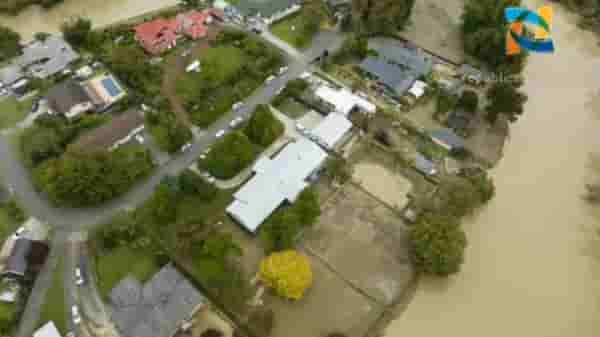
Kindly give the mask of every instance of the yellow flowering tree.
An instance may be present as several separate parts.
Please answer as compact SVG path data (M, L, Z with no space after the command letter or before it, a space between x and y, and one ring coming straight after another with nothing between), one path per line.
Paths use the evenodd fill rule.
M302 298L306 290L312 285L313 277L311 266L308 258L294 250L284 250L286 251L277 252L270 255L261 262L259 275L262 282L269 287L274 289L278 295L290 299L297 300Z

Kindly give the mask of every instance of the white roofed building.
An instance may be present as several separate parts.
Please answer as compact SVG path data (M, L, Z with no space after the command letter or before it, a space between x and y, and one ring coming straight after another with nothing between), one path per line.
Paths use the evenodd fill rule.
M351 129L353 125L346 117L338 113L331 113L323 119L312 132L319 140L321 144L328 149L333 149Z
M376 106L370 102L355 94L346 89L341 89L337 90L326 85L321 85L316 89L315 94L321 100L331 105L334 110L346 116L354 109L357 108L369 114L372 114L376 112Z
M301 139L289 144L274 158L263 157L258 160L253 167L254 177L239 190L234 195L235 200L228 206L227 211L231 216L249 231L254 233L267 218L272 213L284 202L293 203L301 192L308 186L307 179L321 168L328 154L317 145L306 139Z
M61 336L58 330L55 325L51 320L44 325L36 331L33 333L33 337L61 337Z

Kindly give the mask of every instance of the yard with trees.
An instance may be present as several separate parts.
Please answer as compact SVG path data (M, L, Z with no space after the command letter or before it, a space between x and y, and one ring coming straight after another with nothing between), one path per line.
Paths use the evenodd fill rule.
M258 105L249 120L244 130L244 132L253 143L262 147L267 147L283 134L285 128L282 122L274 116L270 109L267 105Z
M177 94L183 102L192 122L201 127L207 127L228 111L234 103L241 100L250 94L263 83L265 79L283 64L282 56L262 41L243 32L223 30L219 35L211 48L205 50L200 58L202 71L186 73L177 83Z
M22 49L20 42L21 38L19 34L11 29L5 26L0 25L0 62L5 61L19 55Z
M376 1L368 0L352 0L351 26L353 30L360 35L376 35L380 34L387 35L393 35L404 28L410 17L414 6L415 0L380 0Z
M35 168L33 174L34 185L37 189L46 193L51 202L58 206L82 207L96 205L110 200L127 192L135 183L149 175L154 167L153 160L150 152L141 146L123 146L111 152L86 153L75 151L68 151L60 157L49 159Z
M31 5L39 5L46 9L47 9L64 1L65 0L5 0L0 3L0 12L6 12L14 15L18 14L18 12Z
M211 152L207 154L207 158L199 160L198 165L201 169L207 170L213 176L220 179L231 179L244 169L250 166L257 157L260 151L257 145L253 144L245 134L239 131L233 131L214 143Z
M524 111L524 105L527 100L527 95L520 91L516 85L512 83L500 82L493 84L487 91L488 104L486 107L486 118L490 124L494 124L498 119L499 116L503 116L510 122L516 122L523 113Z
M274 23L270 29L272 33L284 41L300 49L307 47L319 31L322 23L330 18L330 14L326 4L321 0L306 0L298 13Z
M175 153L181 149L183 145L193 140L193 135L191 130L188 126L177 120L176 116L173 112L158 110L154 110L152 111L148 111L145 115L147 124L149 127L151 133L161 149L169 153Z

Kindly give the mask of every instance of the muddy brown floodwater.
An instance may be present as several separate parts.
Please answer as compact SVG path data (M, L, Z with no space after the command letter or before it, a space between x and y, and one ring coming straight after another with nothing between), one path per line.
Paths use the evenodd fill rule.
M64 20L74 16L81 16L90 18L94 25L102 26L159 9L177 4L179 0L65 0L64 2L54 7L49 10L45 10L38 6L32 6L25 9L16 16L0 15L0 23L7 26L20 33L25 41L30 40L36 32L47 32L51 33L59 31L60 27Z
M469 242L463 271L447 280L425 278L421 280L414 298L404 313L387 328L386 336L391 337L403 336L532 337L591 337L600 334L600 245L595 232L598 222L591 209L580 199L588 173L586 165L592 152L600 152L600 50L594 37L576 28L576 18L556 7L553 37L558 51L553 55L531 55L525 74L526 81L524 87L529 97L523 118L512 127L512 133L505 149L505 156L493 173L497 187L496 198L473 220L465 224ZM529 8L535 8L539 3L527 0Z

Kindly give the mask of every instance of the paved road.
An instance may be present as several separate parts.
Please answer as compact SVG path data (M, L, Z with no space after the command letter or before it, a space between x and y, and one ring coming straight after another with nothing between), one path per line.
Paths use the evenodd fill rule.
M0 171L4 179L22 202L28 213L54 226L57 232L53 242L52 255L36 282L33 292L29 300L26 312L18 335L24 337L31 334L37 321L46 290L51 286L56 253L64 251L64 243L68 244L64 271L67 308L70 328L80 337L85 337L101 335L111 337L118 335L109 321L106 309L99 297L86 251L82 244L86 237L86 231L93 226L108 220L117 210L134 208L149 197L165 175L175 175L195 162L199 155L215 141L215 134L218 130L227 129L230 121L239 116L248 114L259 104L267 104L285 84L311 68L309 62L326 50L333 51L341 46L343 39L339 34L327 32L319 34L310 48L301 53L278 39L269 33L264 33L263 38L284 51L288 57L288 71L271 82L266 84L245 100L245 106L238 111L228 113L199 135L190 149L161 166L149 179L140 183L123 196L99 207L76 209L53 207L46 197L36 192L31 183L28 172L19 159L17 150L11 145L9 136L0 136ZM82 271L87 277L88 284L80 289L75 289L73 278L75 269L78 265L82 266ZM80 306L85 323L76 327L72 324L70 309L74 303Z
M107 220L113 214L120 209L127 208L134 208L150 196L155 186L168 174L176 174L191 165L205 149L215 141L215 134L218 130L226 128L231 120L239 115L246 114L254 109L256 105L268 103L288 81L297 77L303 72L308 70L311 66L306 62L321 54L326 49L331 51L341 45L342 39L340 35L335 33L326 32L319 35L312 46L301 55L297 51L288 56L291 58L288 71L260 89L245 100L246 107L235 113L231 112L221 118L196 139L194 144L186 153L178 155L174 159L159 167L152 177L137 185L133 189L123 196L98 207L74 209L53 207L44 196L35 191L31 183L28 172L19 159L17 151L7 136L0 136L0 169L4 178L10 185L29 213L51 224L59 231L80 231ZM278 46L286 45L270 34L263 34L266 40ZM287 45L283 50L296 50Z

